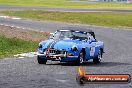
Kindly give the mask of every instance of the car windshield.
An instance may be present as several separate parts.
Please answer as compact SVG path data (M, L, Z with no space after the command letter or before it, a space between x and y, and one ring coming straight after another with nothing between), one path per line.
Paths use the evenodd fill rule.
M50 39L68 39L77 40L75 39L83 40L87 40L88 39L88 35L90 35L84 32L83 32L73 31L75 32L69 31L58 31L56 32L51 36L50 35Z

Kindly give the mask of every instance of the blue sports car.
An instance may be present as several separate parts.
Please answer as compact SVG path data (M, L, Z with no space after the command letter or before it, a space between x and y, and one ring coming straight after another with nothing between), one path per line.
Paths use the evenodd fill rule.
M93 59L93 62L96 63L100 63L102 58L102 56L104 52L104 43L96 40L95 35L93 31L87 28L79 27L65 27L61 29L56 31L55 33L51 35L49 39L41 42L39 43L37 59L39 64L46 64L47 60L57 61L64 62L69 62L74 61L76 65L81 65L82 63L91 59Z

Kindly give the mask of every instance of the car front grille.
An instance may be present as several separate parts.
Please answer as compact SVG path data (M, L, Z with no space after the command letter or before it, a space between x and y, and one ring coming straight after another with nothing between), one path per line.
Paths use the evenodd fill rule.
M64 50L62 50L50 49L45 50L49 53L54 54L65 54L67 52Z

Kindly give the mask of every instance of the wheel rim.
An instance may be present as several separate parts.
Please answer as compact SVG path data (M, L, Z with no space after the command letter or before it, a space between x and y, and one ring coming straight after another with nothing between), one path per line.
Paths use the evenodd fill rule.
M81 51L80 56L80 63L83 63L83 53Z

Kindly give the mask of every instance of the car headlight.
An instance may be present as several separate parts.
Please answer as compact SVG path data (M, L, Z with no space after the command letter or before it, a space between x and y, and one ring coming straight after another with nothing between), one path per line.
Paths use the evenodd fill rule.
M72 49L72 51L77 51L77 49L78 51L77 46L73 46Z

